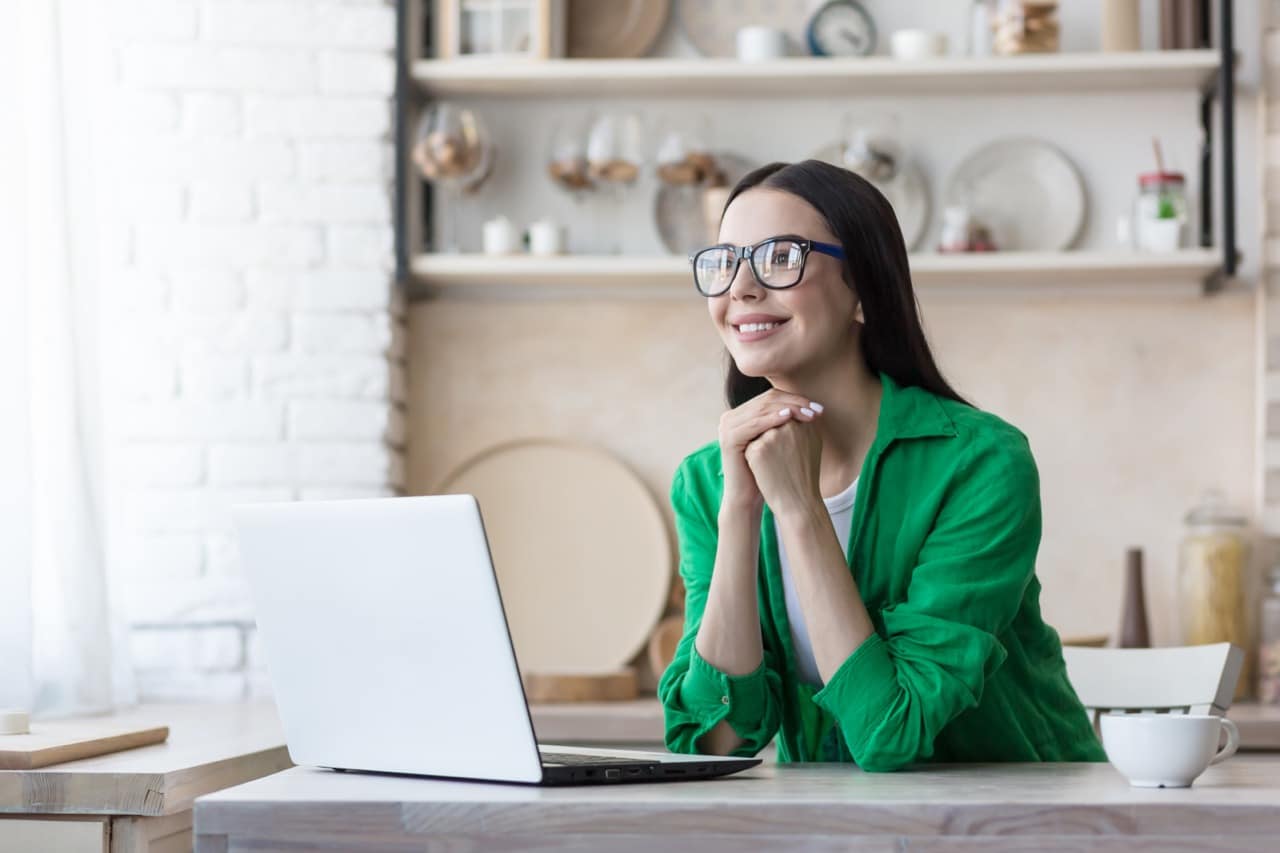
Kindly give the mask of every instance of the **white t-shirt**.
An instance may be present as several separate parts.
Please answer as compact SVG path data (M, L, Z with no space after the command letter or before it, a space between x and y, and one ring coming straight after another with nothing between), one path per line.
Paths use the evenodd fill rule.
M788 618L800 676L803 681L815 686L822 686L822 680L818 671L812 645L792 577L788 559L778 523L775 516L774 522L779 551ZM847 488L836 496L822 499L829 513L843 553L847 552L858 479L857 477Z

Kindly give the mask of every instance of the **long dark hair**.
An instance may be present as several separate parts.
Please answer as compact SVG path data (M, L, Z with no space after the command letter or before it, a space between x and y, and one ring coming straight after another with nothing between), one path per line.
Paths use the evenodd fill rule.
M743 177L729 194L725 208L741 193L757 186L787 192L808 202L824 219L846 254L842 278L861 300L865 322L860 340L863 359L873 375L884 371L900 385L920 387L940 396L970 405L944 379L935 362L920 322L918 305L910 277L908 254L896 215L886 198L869 182L849 170L818 160L811 159L791 164L776 162L760 167ZM731 409L773 387L766 378L744 376L726 350L727 370L725 393Z

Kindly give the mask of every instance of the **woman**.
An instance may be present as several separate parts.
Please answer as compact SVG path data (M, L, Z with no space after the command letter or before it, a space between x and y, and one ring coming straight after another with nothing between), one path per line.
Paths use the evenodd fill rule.
M733 189L722 215L718 244L694 256L695 280L729 356L726 390L729 408L720 419L719 438L686 457L675 472L670 492L680 544L680 572L687 590L685 629L675 656L659 683L668 748L675 752L754 755L777 736L779 761L853 761L867 771L889 771L917 762L1105 760L1089 720L1066 676L1059 637L1041 618L1034 564L1041 532L1038 472L1025 435L1007 423L966 403L939 374L920 325L903 239L891 206L875 188L849 171L812 159L794 164L774 163L750 173Z

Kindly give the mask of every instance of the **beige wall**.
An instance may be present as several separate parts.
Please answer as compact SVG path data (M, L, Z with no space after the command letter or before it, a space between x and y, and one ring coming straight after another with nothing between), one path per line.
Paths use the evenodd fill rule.
M1129 544L1146 548L1154 641L1172 642L1172 584L1182 515L1204 487L1220 487L1242 508L1253 506L1255 486L1255 300L1250 292L1211 297L925 296L925 321L944 370L963 395L1026 431L1040 465L1045 523L1040 565L1046 615L1066 634L1115 631L1124 553ZM451 467L483 447L515 437L549 435L580 439L609 449L637 470L664 504L672 470L687 452L715 437L721 404L722 353L702 303L693 300L493 302L444 300L415 303L410 310L410 493L426 492Z

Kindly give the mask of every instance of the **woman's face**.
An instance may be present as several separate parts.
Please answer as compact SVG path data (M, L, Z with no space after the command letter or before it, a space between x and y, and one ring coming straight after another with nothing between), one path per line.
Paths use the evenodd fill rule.
M855 319L862 321L855 295L841 278L842 260L812 250L805 261L803 278L796 286L781 290L767 289L756 280L744 258L727 293L707 299L711 319L740 371L746 376L780 376L804 374L809 366L837 356L856 340ZM751 246L773 236L792 234L822 242L839 244L815 209L796 195L772 189L754 188L737 196L724 213L718 239L722 243ZM741 324L777 321L778 325L767 333L741 331Z

